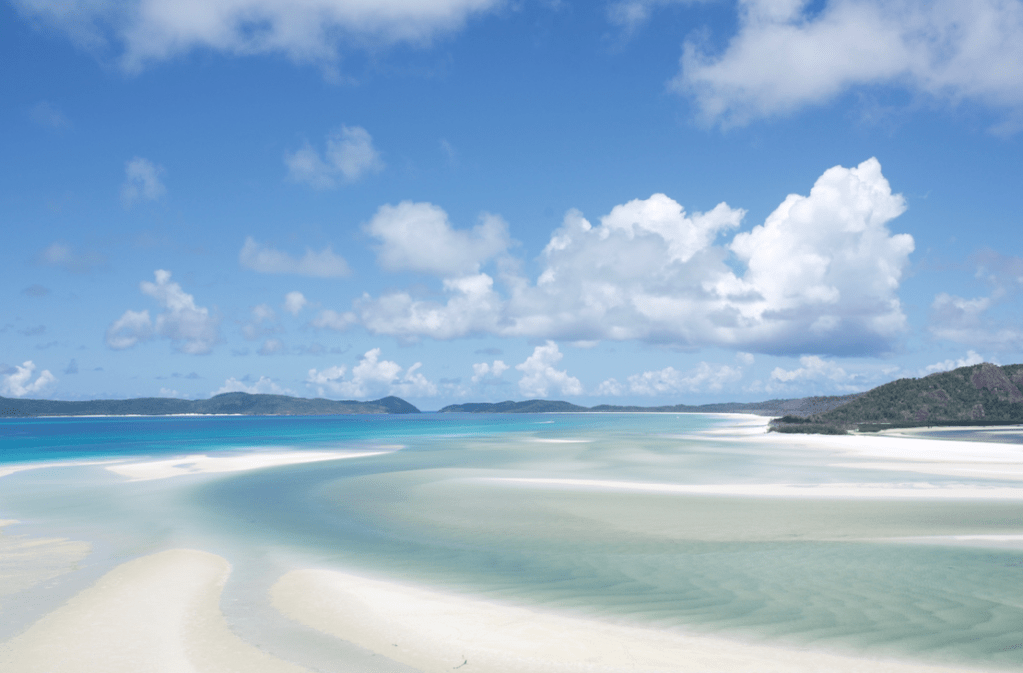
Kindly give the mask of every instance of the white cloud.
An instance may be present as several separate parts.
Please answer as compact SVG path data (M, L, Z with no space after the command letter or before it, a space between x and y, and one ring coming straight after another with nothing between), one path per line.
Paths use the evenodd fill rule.
M328 135L326 142L326 151L323 157L308 143L294 153L286 154L285 159L290 178L298 182L303 182L319 189L329 189L338 186L339 182L354 182L366 174L380 172L385 166L378 151L373 145L371 135L361 126L343 126L338 130Z
M83 47L99 51L113 41L122 49L121 64L126 71L136 72L151 62L163 61L195 49L210 49L238 55L281 53L295 61L334 64L342 48L376 48L397 43L425 44L437 33L459 29L468 18L500 4L499 0L308 0L299 4L288 0L210 0L188 3L165 0L130 0L115 3L92 0L68 0L56 4L47 0L14 0L24 14L47 21Z
M67 243L62 241L56 241L41 252L38 259L41 263L59 267L74 273L87 273L105 264L107 259L99 253L87 250L76 250Z
M734 367L726 365L715 365L702 361L695 369L685 372L679 371L670 366L658 371L648 371L628 377L629 392L636 394L659 396L671 394L711 391L720 391L728 384L741 380L743 374L741 367Z
M304 256L300 259L296 259L287 253L259 244L251 237L247 237L243 246L239 253L239 263L244 267L260 273L275 274L289 274L325 278L344 277L350 275L350 268L345 260L333 252L330 246L319 252L307 248Z
M151 201L159 199L166 193L166 189L160 178L165 169L144 158L136 157L126 163L125 172L125 180L121 188L121 200L124 207L129 208L142 200Z
M148 310L137 312L128 310L109 327L106 334L106 342L109 347L118 350L123 350L134 346L141 341L147 340L153 336L153 325Z
M856 354L886 352L907 326L897 292L914 243L909 234L892 235L886 224L906 209L903 197L894 195L875 158L852 168L835 167L823 173L807 196L791 195L760 226L734 236L730 243L716 243L718 236L738 226L745 212L722 203L707 213L686 214L680 205L663 194L617 206L595 227L577 211L570 211L540 256L543 269L534 283L519 274L514 263L503 257L498 267L499 290L490 274L474 272L487 257L501 250L505 235L475 237L496 243L484 253L469 243L473 237L450 229L443 211L429 204L401 204L421 214L428 226L410 227L380 226L388 235L380 260L390 267L429 271L442 276L446 302L422 300L400 290L377 298L365 296L354 304L361 321L372 332L407 338L426 336L442 339L484 333L580 341L639 339L688 347L713 345L759 352ZM443 241L452 234L461 234L434 253L430 241ZM381 221L404 220L387 208Z
M844 369L833 362L826 361L817 356L802 356L800 360L800 367L793 370L787 370L777 367L771 372L771 379L783 383L804 381L829 380L835 382L845 382L850 378Z
M289 389L281 387L271 379L262 375L258 381L248 385L244 380L240 380L233 377L226 379L224 385L211 394L216 395L233 392L243 392L251 394L285 394L294 395L294 392Z
M281 326L277 320L275 312L266 304L261 304L252 308L250 321L246 323L242 326L242 332L245 338L249 340L255 340L267 335L276 333L281 331Z
M550 389L555 389L566 395L580 395L583 391L582 385L578 379L568 375L567 370L558 370L554 367L563 357L556 343L548 340L545 345L535 347L533 354L515 368L524 373L519 383L520 392L527 397L546 397Z
M929 365L921 370L920 376L925 376L933 373L953 370L962 367L970 366L983 363L985 361L983 356L970 349L965 356L956 360L950 359Z
M976 348L981 347L998 351L1018 351L1023 344L1023 325L1019 319L1019 306L1010 304L1018 299L1023 288L1023 258L1003 255L991 250L984 250L973 257L978 263L976 277L992 286L989 295L969 299L940 292L932 303L929 330L935 337Z
M444 210L432 204L404 201L395 206L383 205L366 226L366 231L381 241L377 258L382 267L391 271L417 271L447 278L478 273L481 263L505 252L510 242L506 223L500 217L487 214L481 216L480 223L471 230L456 230L452 227Z
M319 329L329 329L340 332L345 331L358 322L358 320L354 313L348 312L342 314L333 310L325 309L320 311L316 318L311 322L312 326Z
M53 384L58 380L49 370L42 370L36 379L32 381L33 373L36 367L32 360L25 362L21 365L15 367L13 372L3 375L0 385L0 391L5 395L19 398L29 394L39 393Z
M118 350L129 348L143 341L159 335L175 343L178 350L188 354L207 354L219 339L219 318L210 314L209 309L196 306L193 296L184 292L178 283L170 282L171 272L158 269L155 273L156 283L146 282L139 283L141 291L155 299L164 310L152 321L148 311L137 312L128 310L107 329L106 342L109 347Z
M703 120L727 125L744 124L756 118L788 114L803 107L828 103L855 86L892 85L953 103L968 99L1005 110L1018 117L1023 107L1023 4L1017 0L830 0L819 11L804 0L744 0L739 3L739 30L721 54L710 55L696 42L687 40L674 88L694 97Z
M408 397L432 396L437 394L437 388L419 370L423 364L418 362L409 367L402 376L403 368L394 361L380 360L381 349L377 348L366 352L358 364L353 367L349 378L345 377L347 370L345 366L333 366L322 370L310 369L306 379L307 386L315 389L318 395L323 396L329 393L336 396L355 398L379 397L389 395Z
M274 355L283 353L286 349L285 344L279 339L275 338L271 338L266 340L258 350L257 354L264 356Z
M472 365L474 373L471 379L473 383L478 383L489 375L495 378L500 378L504 371L506 371L511 367L500 360L495 360L491 365L485 362L481 363L476 363Z
M308 301L302 293L297 291L293 291L286 294L283 306L285 310L293 315L296 315L307 305Z
M738 363L742 365L750 366L755 362L755 358L753 354L745 352L740 352L735 353L735 358Z

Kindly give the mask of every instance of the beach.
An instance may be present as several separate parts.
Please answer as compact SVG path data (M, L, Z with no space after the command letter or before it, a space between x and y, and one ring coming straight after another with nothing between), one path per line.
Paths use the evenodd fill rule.
M1023 557L1023 445L914 436L827 436L767 434L766 419L744 416L682 418L639 416L592 420L531 415L518 419L493 419L493 428L454 418L443 427L381 425L335 445L295 439L302 426L287 425L279 446L145 455L101 456L0 464L0 622L0 669L15 671L595 671L993 671L1018 669L1021 662L1019 558Z

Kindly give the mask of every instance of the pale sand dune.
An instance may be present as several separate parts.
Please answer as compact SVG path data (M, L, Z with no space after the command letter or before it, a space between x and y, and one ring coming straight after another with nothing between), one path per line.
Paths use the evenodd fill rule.
M751 497L870 499L971 499L992 500L1023 499L1023 488L953 485L937 485L926 482L892 483L775 484L680 484L558 478L483 478L474 481L527 487L566 488L670 494Z
M194 474L233 472L304 463L367 457L392 452L388 451L357 452L329 451L316 452L312 451L296 451L284 453L248 453L241 455L209 456L202 454L180 456L170 459L117 464L108 466L106 469L135 481L143 481L161 479Z
M966 670L901 662L849 657L814 651L747 644L717 637L685 635L676 631L632 627L479 600L325 570L300 570L287 573L271 590L272 604L292 619L428 673L447 673L456 669L486 673L605 673L631 671L661 672L746 673L934 673Z
M233 635L218 608L219 596L231 568L225 559L202 551L180 549L162 552L125 563L11 640L0 646L0 670L21 673L300 673L307 670L268 655Z

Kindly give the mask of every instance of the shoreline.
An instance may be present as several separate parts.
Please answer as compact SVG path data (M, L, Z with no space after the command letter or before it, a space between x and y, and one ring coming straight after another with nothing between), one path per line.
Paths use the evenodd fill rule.
M501 601L394 579L313 566L294 557L271 576L261 588L260 606L326 638L342 640L372 653L380 668L361 668L363 660L338 658L336 671L398 671L401 663L426 673L439 673L462 668L483 673L615 673L619 671L747 673L864 673L957 673L1007 670L999 667L956 666L772 643L611 620ZM280 657L289 651L298 660L295 648L265 648L255 636L248 642L234 633L219 604L231 570L230 559L202 549L231 555L201 541L126 560L6 642L0 642L0 668L80 673L155 670L244 670L256 673L304 673L309 669ZM753 414L721 413L734 422L680 436L723 447L732 442L747 449L785 447L805 457L824 458L827 466L971 477L967 484L923 478L872 482L765 483L726 483L732 473L715 483L655 483L658 473L648 472L633 480L616 473L610 478L559 478L540 463L534 475L457 477L450 482L476 482L501 499L500 487L740 498L794 500L942 501L947 509L959 502L1004 501L1013 506L1023 499L1023 446L1000 443L882 435L787 435L763 432L769 418ZM23 468L93 466L124 478L113 485L191 475L215 475L296 464L374 456L400 450L401 446L380 444L375 451L258 450L171 456L132 456L116 461L68 461L31 464ZM1023 538L1016 528L987 532L982 526L961 534L863 539L891 543L1020 548ZM83 544L57 540L65 557L86 553ZM560 438L540 442L576 444L593 440ZM575 513L602 521L592 508ZM618 524L609 518L603 525L612 531ZM46 591L41 579L34 591ZM655 534L638 527L635 534Z

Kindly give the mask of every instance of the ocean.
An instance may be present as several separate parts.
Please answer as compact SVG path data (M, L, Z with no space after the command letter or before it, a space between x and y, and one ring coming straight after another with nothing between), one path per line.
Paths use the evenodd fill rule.
M824 440L812 446L803 439L760 441L739 417L690 414L424 414L404 416L0 419L0 519L19 521L4 528L1 539L61 539L89 543L89 552L69 568L33 585L8 579L38 571L25 556L0 558L0 642L16 634L119 563L168 548L195 548L222 555L234 568L220 605L233 629L272 651L312 657L326 671L338 645L277 615L264 596L276 579L293 567L327 568L592 619L863 656L1010 669L1023 666L1023 500L1012 495L1020 476L929 468L921 462L854 454ZM355 452L356 457L237 470L228 459L216 471L184 473L192 455L229 459L336 451ZM827 489L850 484L914 490L913 497L834 497ZM1006 497L917 497L921 488L944 494L960 489L1005 489ZM141 463L182 470L176 477L140 478L157 472L113 470ZM786 484L780 496L756 487Z

